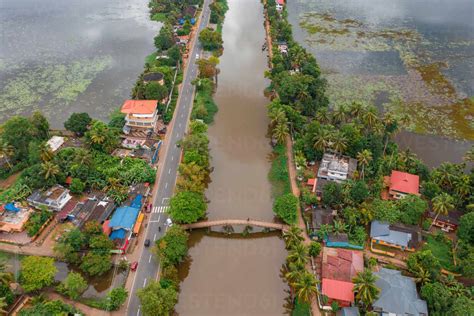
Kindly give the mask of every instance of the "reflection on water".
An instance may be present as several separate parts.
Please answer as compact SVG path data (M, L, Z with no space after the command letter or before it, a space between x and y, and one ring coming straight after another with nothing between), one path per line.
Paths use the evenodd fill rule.
M142 70L144 57L153 51L153 38L160 25L150 21L148 15L147 0L72 0L68 1L46 0L42 1L28 0L2 0L0 6L0 122L6 119L13 114L26 114L38 109L45 112L54 127L61 127L64 120L73 112L88 112L94 117L104 119L128 97L137 76Z
M384 108L397 114L408 114L412 121L405 127L416 133L448 136L454 138L474 140L474 48L474 25L472 0L442 0L435 3L428 0L414 1L362 0L358 1L324 0L318 1L298 0L288 2L289 21L293 25L294 37L316 56L329 83L328 93L332 103L337 103L355 100L370 102L380 101L379 96L384 95ZM437 152L437 161L450 160L459 161L466 144L435 137L421 138L412 133L403 133L398 138L401 144L420 143L413 138L434 140L452 148L448 154ZM424 159L434 163L431 150L413 148Z
M210 201L208 215L209 219L223 219L228 218L243 219L248 218L273 221L271 188L268 178L271 148L266 137L268 122L265 105L269 102L262 94L268 83L263 76L266 67L266 52L260 51L265 39L263 24L263 7L259 1L247 0L230 0L223 30L224 52L220 62L219 84L215 97L219 110L215 118L215 124L209 127L209 132L213 171L211 175L212 180L206 193ZM275 234L252 235L246 238L223 238L222 234L207 235L202 231L191 233L189 260L180 267L180 276L183 281L176 311L181 315L256 315L267 316L280 315L285 312L285 300L288 295L287 286L282 279L280 271L286 256L283 241Z

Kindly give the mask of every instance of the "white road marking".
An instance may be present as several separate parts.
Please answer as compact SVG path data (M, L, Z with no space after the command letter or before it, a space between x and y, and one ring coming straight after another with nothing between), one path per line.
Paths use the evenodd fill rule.
M167 204L167 203L169 199L170 198L162 198L162 204Z
M137 315L138 316L140 315L140 308L138 308Z
M153 241L156 241L156 234L154 234Z
M172 162L174 160L174 156L172 156L171 159Z
M169 175L171 172L171 167L168 172Z
M177 138L179 138L179 132L177 132L176 135Z
M143 287L147 286L146 285L147 279L145 278L144 280Z
M165 186L165 190L168 186L168 183L166 181Z
M181 128L182 124L180 122L179 124L179 128Z
M149 258L149 264L151 262L152 256L151 254Z
M160 214L157 221L159 222L161 217L161 216Z

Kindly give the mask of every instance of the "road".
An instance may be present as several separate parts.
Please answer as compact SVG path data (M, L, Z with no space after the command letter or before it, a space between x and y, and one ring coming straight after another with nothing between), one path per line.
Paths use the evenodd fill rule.
M196 54L200 54L202 50L201 45L197 39L199 32L208 25L210 13L209 6L210 0L205 0L203 6L202 14L197 32L195 34L194 44L190 49L187 70L181 86L180 95L174 114L174 122L171 129L168 130L169 143L163 161L161 175L158 181L158 190L153 203L153 208L145 234L146 238L152 242L160 238L165 231L165 222L168 217L166 211L169 206L169 200L173 193L176 180L181 151L175 144L184 136L187 126L191 108L193 103L194 87L191 83L196 77L198 72L196 61ZM133 283L127 307L127 315L139 316L141 314L139 301L136 295L136 291L146 286L152 280L156 279L158 275L159 267L158 261L151 252L151 248L143 247L138 266ZM162 226L161 233L157 228Z

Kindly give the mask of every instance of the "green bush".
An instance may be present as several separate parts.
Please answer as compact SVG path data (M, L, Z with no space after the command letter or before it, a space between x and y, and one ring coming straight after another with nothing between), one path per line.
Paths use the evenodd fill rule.
M53 215L53 213L45 208L42 209L42 210L34 212L29 219L25 226L27 231L28 236L33 236L37 234L45 222L50 219Z
M297 220L297 216L298 198L291 193L287 193L287 194L277 197L274 203L273 208L274 213L287 224L295 224Z

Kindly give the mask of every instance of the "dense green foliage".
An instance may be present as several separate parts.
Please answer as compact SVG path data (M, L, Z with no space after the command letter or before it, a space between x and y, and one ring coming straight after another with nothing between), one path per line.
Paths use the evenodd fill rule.
M187 243L188 237L188 233L183 229L180 226L174 225L168 229L165 235L156 241L156 250L160 258L160 261L164 267L165 266L176 265L183 261L187 254L188 248Z
M169 212L170 216L175 222L180 223L192 223L197 221L205 216L207 206L202 193L195 192L189 191L182 191L173 196L170 201L170 207Z
M144 288L138 290L137 293L142 309L143 314L146 316L165 316L169 315L173 309L175 304L177 303L178 295L176 288L172 286L166 287L162 287L161 282L152 281Z
M100 225L96 221L87 222L82 231L76 228L64 233L57 242L54 248L55 253L61 258L67 262L77 265L86 273L92 276L97 275L101 275L108 271L112 267L110 251L114 248L113 242L103 233ZM85 251L85 256L82 256Z
M89 113L73 113L64 124L64 127L68 130L73 132L77 134L75 135L82 136L87 130L90 123L91 125L92 120L88 114Z
M42 209L34 212L30 217L28 221L25 226L27 231L28 236L35 236L39 231L42 226L53 216L52 212L45 208Z
M191 117L194 120L198 119L203 121L207 124L213 123L214 116L218 110L217 106L212 97L214 86L212 81L208 79L200 79L196 84L197 90L195 98L192 112Z
M287 194L280 196L276 198L273 206L273 210L275 214L287 224L295 224L297 221L297 216L298 198L291 193L287 193Z
M272 195L277 196L292 192L291 191L290 186L290 181L287 166L287 159L284 145L277 145L273 150L274 157L273 158L271 168L269 174L269 179L272 184Z
M57 270L54 264L54 258L33 256L29 256L22 259L21 264L20 279L20 283L23 289L27 292L31 292L39 290L43 288L52 284Z
M66 295L72 299L76 299L87 289L88 285L85 279L79 273L75 272L70 272L57 288L59 292Z
M201 31L199 35L199 39L204 49L209 51L213 51L221 49L222 47L223 42L221 33L213 30L210 28L205 28L205 29Z
M53 301L46 300L41 297L37 297L32 300L31 306L22 309L19 313L20 316L48 316L77 315L85 315L72 306L63 302L60 300L51 300Z

